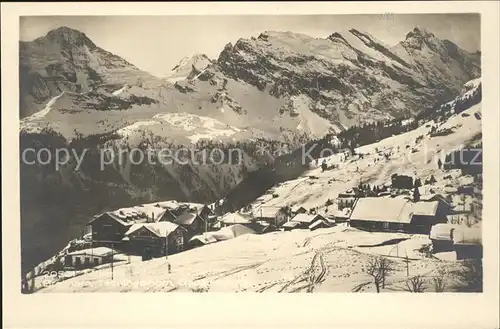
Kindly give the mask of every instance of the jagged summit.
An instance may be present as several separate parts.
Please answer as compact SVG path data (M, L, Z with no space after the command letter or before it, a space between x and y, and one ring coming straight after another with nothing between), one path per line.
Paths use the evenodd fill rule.
M429 30L429 29L418 26L415 26L413 30L407 33L406 38L407 39L413 37L433 38L436 36Z
M65 26L63 26L52 30L48 32L44 38L48 40L53 42L64 43L68 45L80 46L85 45L89 46L91 49L96 48L96 46L91 39L87 37L85 33ZM37 39L40 40L41 38Z
M193 72L197 72L195 75L197 74L212 64L212 60L204 53L195 52L191 55L183 58L181 60L178 64L174 66L170 72L165 75L165 79L171 83L175 83L183 80L189 77Z

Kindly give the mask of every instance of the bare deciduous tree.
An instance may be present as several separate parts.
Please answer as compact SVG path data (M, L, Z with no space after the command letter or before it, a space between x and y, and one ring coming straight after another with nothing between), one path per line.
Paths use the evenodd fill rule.
M405 283L405 291L411 292L414 293L422 293L425 289L423 276L419 275L418 275L408 279Z
M387 258L380 257L372 259L368 262L368 267L365 269L366 273L373 277L373 278L377 293L379 293L381 287L385 289L385 282L386 278L393 270L389 260Z

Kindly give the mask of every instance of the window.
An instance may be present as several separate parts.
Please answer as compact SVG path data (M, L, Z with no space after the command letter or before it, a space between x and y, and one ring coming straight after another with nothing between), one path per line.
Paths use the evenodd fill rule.
M99 264L99 259L98 258L94 258L93 260L94 262L94 266L100 265Z
M384 222L383 224L383 228L385 229L389 229L389 223L388 222Z
M89 265L90 263L90 257L85 257L85 265Z

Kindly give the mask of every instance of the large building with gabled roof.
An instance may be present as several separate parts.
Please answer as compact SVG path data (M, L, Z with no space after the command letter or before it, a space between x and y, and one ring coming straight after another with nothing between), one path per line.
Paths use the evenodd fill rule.
M438 223L447 223L447 207L442 201L420 202L413 202L407 199L393 198L367 197L369 198L359 198L355 204L349 219L350 226L371 231L395 231L411 233L429 234L432 226Z

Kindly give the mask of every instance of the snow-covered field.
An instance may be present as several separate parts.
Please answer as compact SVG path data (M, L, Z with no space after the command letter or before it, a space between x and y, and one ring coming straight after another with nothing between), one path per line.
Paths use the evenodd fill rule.
M112 280L110 266L71 278L40 290L40 292L159 292L176 291L199 292L304 292L308 291L329 292L374 291L370 276L363 271L370 259L379 255L388 255L393 264L395 272L387 278L385 291L402 291L406 279L407 269L402 257L407 255L410 260L408 268L410 275L424 274L429 280L440 270L450 270L457 265L453 262L447 262L424 257L417 249L431 242L424 236L387 233L370 233L339 226L338 227L313 231L305 230L297 230L289 232L277 232L261 235L247 234L234 239L220 242L169 256L168 261L172 267L169 274L165 257L143 262L137 261L117 263L114 267ZM400 245L372 246L393 239L401 239Z
M158 114L154 116L154 118L165 122L172 126L185 131L196 131L196 133L187 137L194 143L201 139L214 139L222 136L226 137L234 135L236 133L241 131L241 129L227 125L213 118L184 113L168 113L166 114Z

